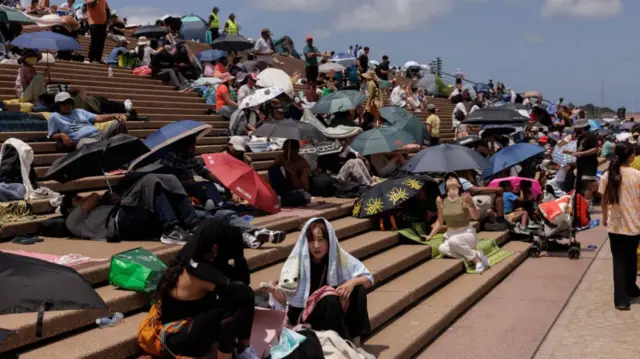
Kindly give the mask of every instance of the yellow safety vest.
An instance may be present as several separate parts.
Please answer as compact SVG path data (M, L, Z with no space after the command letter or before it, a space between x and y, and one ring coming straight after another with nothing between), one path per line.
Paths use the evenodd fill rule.
M220 23L219 22L219 18L215 13L211 13L212 19L209 25L209 28L219 28Z
M234 22L229 19L227 22L228 27L227 28L227 34L232 35L238 35L238 28L235 22Z

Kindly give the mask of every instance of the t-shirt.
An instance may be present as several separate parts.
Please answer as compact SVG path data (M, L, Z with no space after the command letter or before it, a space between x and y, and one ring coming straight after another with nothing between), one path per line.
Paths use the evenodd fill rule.
M504 192L503 195L503 199L504 213L507 214L512 213L514 210L515 204L518 199L518 196L512 192Z
M108 216L113 207L112 205L102 205L95 208L88 213L82 210L81 205L74 208L66 219L65 223L70 232L76 236L87 239L96 240L106 240L108 236L107 223Z
M610 156L613 152L615 147L615 145L613 142L609 141L605 141L605 142L602 147L601 151L601 155L602 157L606 157Z
M583 156L576 159L576 163L579 173L583 176L595 176L597 172L598 162L598 153L594 153L593 155L587 156ZM599 144L597 135L593 134L589 132L578 139L577 144L577 151L582 152L587 151L594 148L598 148Z
M107 20L107 9L109 6L107 0L95 0L93 5L87 7L88 21L90 25L97 24L106 24Z
M118 58L121 53L126 53L127 49L126 48L121 46L122 47L117 47L113 49L110 53L107 58L107 64L111 65L115 65L117 66L119 62L118 60L120 60Z
M385 71L389 71L389 63L384 61L380 63L376 69L376 76L382 80L388 81L388 72L385 74L384 74L380 71L384 70Z
M64 115L56 112L51 114L48 120L48 136L50 137L58 133L63 133L69 136L73 143L77 144L80 139L96 136L100 131L94 126L96 115L82 109L74 109L70 115Z
M268 41L261 37L255 42L254 49L256 52L263 53L267 53L272 54L274 53L273 49L269 43ZM272 55L257 55L256 61L263 61L268 63L271 64L272 60Z
M440 136L440 120L438 116L434 114L431 115L427 117L426 123L431 126L431 131L430 136L435 138L439 138Z
M460 178L460 181L462 185L463 189L463 191L467 191L473 187L473 184L467 180L463 178ZM445 185L444 181L440 183L438 188L442 196L446 194Z
M363 54L358 57L360 68L361 73L364 73L368 71L369 63L369 61L368 56L363 53Z
M637 199L640 198L640 171L629 167L621 167L622 180L619 190L619 204L608 204L608 231L611 233L621 234L631 236L635 236L640 234L640 216L637 215L640 213L640 201ZM608 180L608 172L601 177L599 188L599 193L605 193Z
M251 88L246 84L240 87L237 94L238 102L240 102L245 98L251 94L251 93L255 90Z
M464 114L465 118L467 116L467 112L463 102L458 102L455 106L453 110L452 117L452 122L454 127L456 127L460 125L462 121L457 120L456 117L456 112L460 111Z
M308 57L307 54L312 53L319 53L318 49L314 46L306 46L303 51L304 51L305 59L305 66L318 66L318 60L316 56Z
M218 110L225 106L226 106L226 104L224 100L223 95L226 94L230 96L230 92L228 86L225 84L220 84L216 91L216 110Z

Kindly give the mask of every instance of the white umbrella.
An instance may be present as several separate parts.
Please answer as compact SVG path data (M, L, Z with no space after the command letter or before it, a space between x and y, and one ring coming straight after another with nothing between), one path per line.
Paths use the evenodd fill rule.
M326 73L330 71L341 72L347 69L346 68L346 67L338 63L328 62L319 66L319 72L322 73Z
M404 64L403 68L416 67L420 67L420 64L414 61L409 61Z
M379 66L379 62L375 60L371 60L370 59L369 64L371 67L375 67Z
M275 98L285 92L281 87L270 87L259 89L255 91L250 95L243 99L239 106L239 109L244 109L260 105L266 102Z
M291 98L295 97L294 96L294 90L293 85L291 79L287 73L282 70L274 68L267 68L258 74L257 79L257 86L265 88L268 87L277 87L283 89L286 94Z

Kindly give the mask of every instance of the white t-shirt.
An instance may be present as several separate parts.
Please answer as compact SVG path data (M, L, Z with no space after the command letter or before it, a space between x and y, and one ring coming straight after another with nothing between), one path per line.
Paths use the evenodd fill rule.
M269 63L270 65L272 61L272 57L274 52L269 44L264 38L260 37L255 43L254 48L255 51L261 53L268 53L271 55L257 55L256 58L257 61L263 61Z
M254 90L255 89L249 88L250 87L246 84L240 87L238 91L237 96L238 103L242 102L242 100L251 94Z
M404 99L406 95L405 91L403 90L401 86L396 86L392 91L390 98L392 105L402 107L404 106Z
M454 127L457 127L461 125L461 121L458 121L455 116L455 115L457 111L461 111L463 112L465 117L467 116L467 112L463 102L460 102L456 104L453 110L452 117L452 122Z

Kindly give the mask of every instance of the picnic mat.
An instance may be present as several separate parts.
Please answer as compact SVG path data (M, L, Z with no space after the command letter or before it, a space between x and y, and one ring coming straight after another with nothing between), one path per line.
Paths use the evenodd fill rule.
M439 246L444 242L444 234L437 234L432 240L428 241L421 237L424 233L423 228L421 224L414 225L414 228L402 229L398 231L403 237L413 240L419 243L429 245L432 251L432 258L439 259L445 256L439 252ZM490 266L494 266L510 256L514 253L512 252L501 249L493 239L486 239L480 238L477 243L477 249L482 251L489 261ZM473 263L463 260L467 273L474 274L475 270Z
M109 258L92 258L76 254L58 255L35 252L28 251L22 250L4 250L0 250L0 251L4 252L38 259L53 263L71 267L79 266L79 265L91 262L100 262L109 260Z

